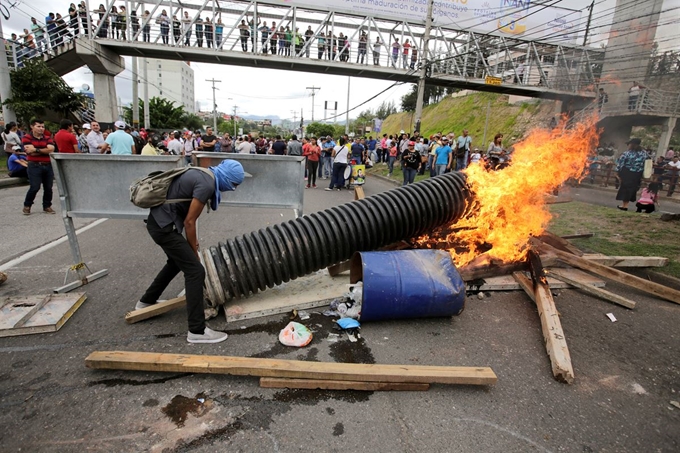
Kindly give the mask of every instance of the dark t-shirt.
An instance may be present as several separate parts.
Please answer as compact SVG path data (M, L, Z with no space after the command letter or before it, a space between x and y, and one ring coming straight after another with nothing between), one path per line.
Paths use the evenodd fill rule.
M195 198L204 203L209 202L215 191L215 179L202 170L194 169L190 169L174 179L169 188L167 198L168 200L175 199ZM150 212L158 224L161 228L173 223L181 234L184 227L183 223L188 213L191 201L170 203L151 208Z
M282 141L276 141L272 144L273 154L276 155L285 155L286 143Z
M217 136L213 135L203 135L201 139L202 143L217 141ZM211 146L207 146L203 145L203 151L214 151L215 147L215 145Z
M353 143L351 146L351 154L352 158L356 159L361 162L362 154L364 149L362 145L361 144Z
M416 169L420 166L421 162L420 154L418 151L408 152L410 151L405 151L402 156L402 161L403 159L404 164L407 168Z

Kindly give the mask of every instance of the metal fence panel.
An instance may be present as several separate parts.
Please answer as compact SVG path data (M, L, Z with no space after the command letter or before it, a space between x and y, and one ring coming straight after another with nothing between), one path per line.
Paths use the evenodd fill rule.
M184 158L180 156L101 155L52 153L51 160L65 217L108 218L122 218L131 219L148 217L149 210L136 207L130 202L129 189L132 182L154 171L164 171L184 165Z
M280 156L249 154L203 152L192 155L194 164L203 167L215 166L225 159L233 159L238 161L242 164L247 175L243 183L237 190L222 197L222 205L249 207L280 208L294 209L297 216L303 216L304 186L304 174L305 158L297 156Z

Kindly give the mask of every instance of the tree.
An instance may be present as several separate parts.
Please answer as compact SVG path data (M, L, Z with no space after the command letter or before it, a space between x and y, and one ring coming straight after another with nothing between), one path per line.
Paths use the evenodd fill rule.
M383 101L377 109L375 113L375 117L381 120L383 120L392 114L397 113L397 109L393 101Z
M25 60L24 67L11 72L10 76L12 87L11 96L2 103L9 106L16 114L19 121L24 124L28 124L32 118L37 117L48 118L52 112L58 114L58 118L51 116L56 122L83 108L87 100L86 96L76 92L70 87L40 59Z
M306 126L306 135L309 136L321 137L330 136L334 137L336 132L336 128L331 124L326 124L317 122L313 122Z
M149 106L150 124L152 128L159 129L178 129L185 128L193 130L201 128L203 124L202 120L196 115L185 112L182 105L177 106L170 100L158 97L154 97L149 100ZM132 123L132 105L123 108L124 110L124 118L126 122ZM143 118L144 103L140 99L139 104L140 118Z
M439 102L446 92L445 88L433 85L426 84L424 94L423 107L433 103ZM403 96L401 100L401 106L404 111L416 111L417 95L417 85L413 84L410 92Z

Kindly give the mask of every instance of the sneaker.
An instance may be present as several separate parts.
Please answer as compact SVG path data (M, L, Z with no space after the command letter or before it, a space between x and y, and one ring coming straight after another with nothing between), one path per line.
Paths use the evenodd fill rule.
M31 207L29 206L24 206L22 211L23 215L30 215L31 211Z
M310 185L306 185L305 188L305 189L309 189L310 187Z
M317 188L317 185L312 185L313 188Z
M188 343L218 343L224 341L229 337L227 333L215 331L206 326L203 334L195 334L188 331L187 338Z
M56 214L56 212L50 207L48 207L43 209L43 212L50 214Z
M304 180L307 181L308 179L308 177L304 177Z
M135 306L135 310L139 310L150 307L155 304L142 303L144 302L138 301Z
M330 188L326 188L323 190L327 191L331 191L334 189Z

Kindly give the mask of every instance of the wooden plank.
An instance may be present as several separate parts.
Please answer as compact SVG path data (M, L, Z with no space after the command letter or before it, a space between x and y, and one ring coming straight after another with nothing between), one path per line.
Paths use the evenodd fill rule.
M558 249L566 252L571 253L577 256L581 256L585 253L579 249L565 239L546 230L539 237L540 240Z
M350 381L329 380L307 379L275 378L270 377L260 377L260 387L265 388L311 389L328 390L348 390L371 391L427 391L431 385L426 383L376 382Z
M635 307L636 303L628 299L603 289L595 287L564 274L562 269L551 269L547 271L550 276L568 283L589 294L624 307L631 309Z
M527 266L525 262L518 262L514 263L502 264L497 265L485 264L487 265L471 264L458 268L459 273L464 281L468 281L480 279L484 279L501 275L509 274L515 271L524 270Z
M364 199L365 197L363 186L359 185L355 185L354 188L354 199L357 200Z
M24 322L22 326L14 328L13 326L29 311L36 306L22 307L16 310L13 305L21 305L38 304L48 296L35 296L10 298L10 302L0 309L0 337L5 337L54 332L58 331L83 303L87 298L85 293L70 293L68 294L51 294L45 304Z
M85 361L87 367L94 369L111 369L145 371L242 375L265 377L274 377L320 379L348 381L429 383L475 385L491 385L496 383L497 377L490 367L468 367L360 364L346 363L331 363L239 357L120 351L95 351L88 356Z
M518 290L522 289L520 283L511 275L504 275L493 277L485 278L481 286L472 284L473 282L466 282L466 289L476 291L503 291ZM604 280L593 276L580 270L571 268L561 268L564 274L585 284L597 287L604 287L606 284ZM573 288L570 284L552 277L548 274L548 280L549 286L553 289L564 289Z
M125 314L125 319L128 324L134 323L151 318L184 306L186 305L186 296L182 296L162 302L158 303L143 309L131 311Z
M561 238L564 239L571 239L586 238L590 238L594 236L594 234L592 233L582 233L582 234L562 235Z
M629 256L611 256L596 254L584 254L582 257L592 262L611 267L662 267L666 266L668 262L668 258L662 257Z
M42 308L51 298L51 293L45 296L31 308L26 313L23 317L16 322L12 328L19 328L24 326L28 320Z
M334 265L328 267L327 269L331 277L334 277L344 272L346 272L350 270L350 260L346 260Z
M529 267L532 276L534 299L540 317L545 346L551 362L553 375L556 380L570 384L574 382L574 373L566 340L559 318L539 255L533 250L529 250Z
M600 276L637 289L646 293L654 295L662 299L678 304L680 304L680 291L656 283L595 262L560 251L545 244L544 248L548 248L557 255L558 259L574 267L587 271L592 272Z

